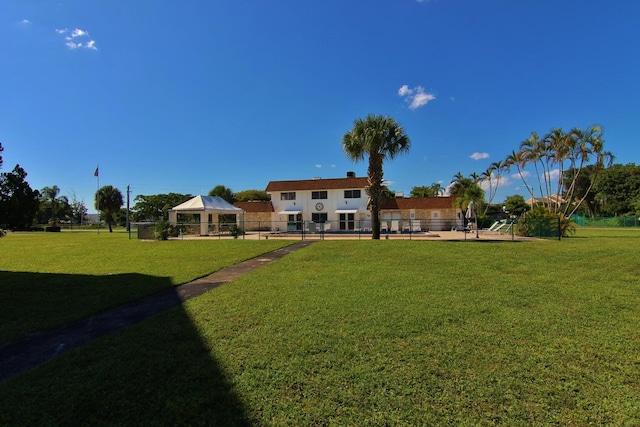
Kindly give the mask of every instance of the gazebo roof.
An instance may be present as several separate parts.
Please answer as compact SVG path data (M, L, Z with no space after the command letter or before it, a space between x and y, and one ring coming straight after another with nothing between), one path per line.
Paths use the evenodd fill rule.
M243 211L243 209L234 206L220 197L214 196L203 196L199 195L171 209L173 211L212 211L224 213L238 213Z

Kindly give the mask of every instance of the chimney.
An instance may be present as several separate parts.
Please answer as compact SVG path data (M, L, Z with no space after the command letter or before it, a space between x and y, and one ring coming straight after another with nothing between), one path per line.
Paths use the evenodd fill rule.
M351 171L348 171L346 174L347 178L355 178L356 176L355 172Z

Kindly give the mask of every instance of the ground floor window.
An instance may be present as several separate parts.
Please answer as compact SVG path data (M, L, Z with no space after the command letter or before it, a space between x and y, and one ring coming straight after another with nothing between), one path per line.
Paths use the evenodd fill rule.
M328 218L328 217L327 213L312 213L312 221L316 223L323 223L327 222Z
M342 213L340 214L339 215L339 229L342 230L355 230L355 214L353 213Z

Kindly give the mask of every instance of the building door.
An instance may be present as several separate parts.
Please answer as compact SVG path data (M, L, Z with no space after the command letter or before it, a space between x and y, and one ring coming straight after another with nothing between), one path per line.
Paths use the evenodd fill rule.
M355 230L355 214L353 213L342 213L340 214L339 215L339 229L342 231L348 230L352 231Z
M289 214L288 217L287 229L288 231L292 231L294 230L298 231L302 230L302 213L294 215L295 214Z

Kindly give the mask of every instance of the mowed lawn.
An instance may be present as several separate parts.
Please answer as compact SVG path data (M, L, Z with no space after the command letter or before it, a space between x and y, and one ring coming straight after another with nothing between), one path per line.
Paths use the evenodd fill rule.
M10 234L0 240L0 344L22 337L30 333L60 326L118 305L209 274L220 269L284 246L292 242L235 240L171 241L164 242L129 240L126 233L64 231L60 233L20 233Z
M71 352L31 372L15 377L0 385L0 425L339 425L501 425L508 426L555 425L640 425L640 232L608 230L578 233L575 237L559 241L503 242L365 241L322 241L205 294L165 314Z

